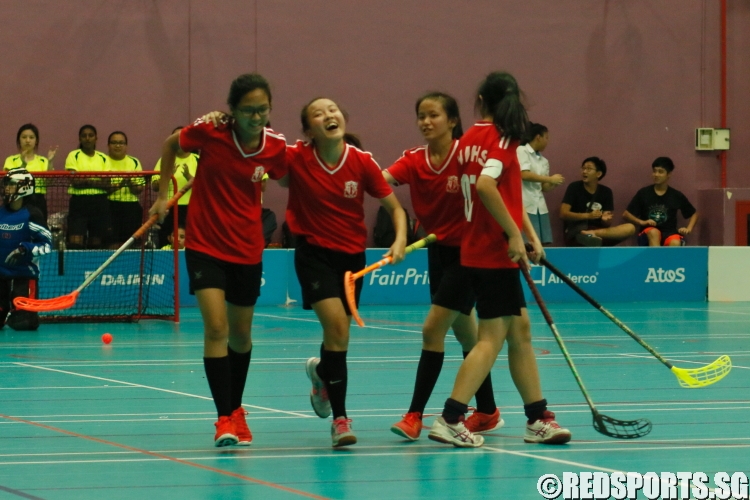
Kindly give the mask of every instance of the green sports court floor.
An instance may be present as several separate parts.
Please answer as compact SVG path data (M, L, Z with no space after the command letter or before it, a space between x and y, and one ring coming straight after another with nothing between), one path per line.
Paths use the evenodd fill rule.
M682 389L671 372L589 305L553 304L549 307L599 411L624 421L647 417L654 423L651 435L627 442L606 438L593 430L590 412L537 307L531 304L533 332L545 394L559 421L574 432L571 444L549 447L523 443L524 418L520 399L509 378L504 352L493 369L496 396L507 426L487 436L483 449L457 449L423 439L408 444L388 430L409 405L420 348L420 326L427 310L423 307L364 307L361 312L369 327L353 327L349 356L349 412L359 443L341 452L330 448L329 423L314 416L309 404L309 386L303 362L318 352L321 330L313 315L298 308L262 307L255 312L253 357L244 401L255 440L250 448L215 449L212 445L215 413L202 367L202 325L196 309L183 310L181 324L149 320L136 324L42 325L38 332L0 331L0 499L98 499L383 498L387 499L454 498L538 499L537 480L541 475L567 472L657 471L750 472L750 307L740 303L604 304L676 366L690 368L709 363L722 354L730 354L735 367L723 381L704 389ZM450 391L462 353L453 339L447 344L445 367L427 411L437 414ZM113 333L114 343L105 347L99 338L105 332Z

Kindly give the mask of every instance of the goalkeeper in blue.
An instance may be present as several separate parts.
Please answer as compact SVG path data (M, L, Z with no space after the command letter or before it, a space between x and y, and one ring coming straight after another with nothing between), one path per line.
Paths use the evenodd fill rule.
M12 305L13 298L34 296L39 275L39 269L36 262L39 257L51 252L51 235L41 212L33 205L24 206L24 198L34 194L35 184L33 176L24 168L17 168L7 172L1 183L3 192L3 204L0 208L0 329L6 324L15 330L37 330L39 323L38 313L14 309Z

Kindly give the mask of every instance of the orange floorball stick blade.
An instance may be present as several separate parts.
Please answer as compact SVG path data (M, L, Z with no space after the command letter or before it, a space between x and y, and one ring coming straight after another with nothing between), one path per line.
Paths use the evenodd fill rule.
M48 299L35 299L23 297L18 297L13 300L14 305L19 309L28 311L39 312L55 311L69 308L75 305L79 291L75 291L67 295Z
M358 313L355 294L356 288L356 280L350 271L346 271L344 278L344 286L346 299L352 316L360 328L366 326Z

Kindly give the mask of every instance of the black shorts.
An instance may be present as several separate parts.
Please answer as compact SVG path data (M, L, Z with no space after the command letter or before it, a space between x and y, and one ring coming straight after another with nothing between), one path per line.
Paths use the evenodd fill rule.
M433 244L428 247L428 263L430 286L431 303L467 315L471 314L475 301L475 296L472 290L469 274L460 264L460 247L449 246L438 244Z
M70 199L68 219L68 236L81 236L85 237L88 233L88 238L98 238L105 245L109 244L111 240L111 221L109 201L104 193L100 195L72 195Z
M143 222L143 209L139 202L128 202L114 201L110 200L109 204L112 222L112 237L114 242L119 243L124 243L139 229Z
M195 250L185 249L185 257L189 278L190 292L193 296L196 290L211 288L224 290L226 301L234 305L244 307L255 306L260 293L262 274L262 262L254 265L230 263Z
M363 269L366 264L365 252L350 254L309 244L304 238L298 237L295 252L295 268L302 291L303 309L312 309L312 305L322 300L330 298L340 298L346 311L347 315L352 315L346 299L344 287L344 276L347 270L354 273ZM358 306L363 283L362 278L355 282L355 299Z
M466 268L469 274L472 286L477 298L476 308L478 317L482 319L492 319L510 316L521 316L521 309L526 307L520 276L520 269L498 269Z

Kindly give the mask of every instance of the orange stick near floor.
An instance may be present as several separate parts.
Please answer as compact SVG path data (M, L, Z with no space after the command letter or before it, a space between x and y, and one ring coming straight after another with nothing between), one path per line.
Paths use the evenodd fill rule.
M358 313L355 297L355 284L356 280L376 269L385 266L392 262L392 257L388 256L368 266L362 270L355 273L347 271L344 278L344 286L347 302L352 315L356 322L361 327L366 326ZM435 234L431 234L426 237L406 247L405 250L406 254L435 242L437 238Z

